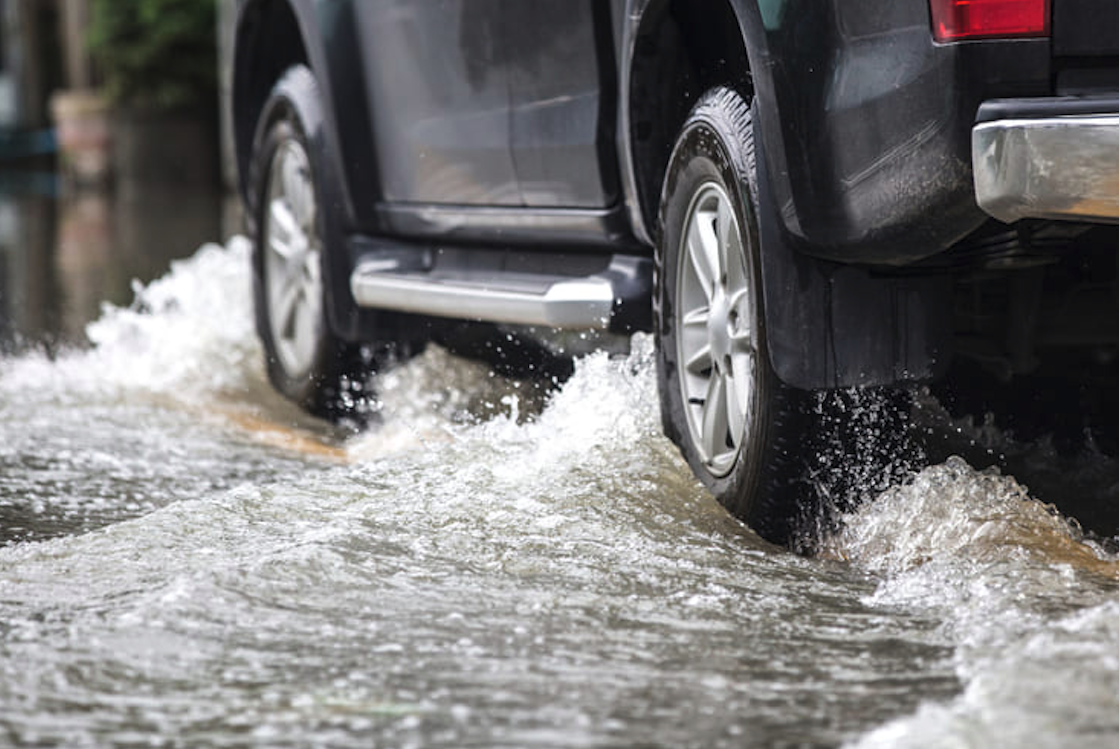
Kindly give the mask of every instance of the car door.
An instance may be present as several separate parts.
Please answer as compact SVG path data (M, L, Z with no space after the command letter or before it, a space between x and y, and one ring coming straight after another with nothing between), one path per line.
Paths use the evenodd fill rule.
M371 90L370 114L384 200L391 204L519 206L522 202L510 146L510 83L502 36L503 0L373 0L355 3L356 18L362 27L367 84Z
M616 202L617 188L615 149L615 76L610 4L599 0L503 0L505 55L511 99L510 133L513 158L525 206L532 207L604 208Z

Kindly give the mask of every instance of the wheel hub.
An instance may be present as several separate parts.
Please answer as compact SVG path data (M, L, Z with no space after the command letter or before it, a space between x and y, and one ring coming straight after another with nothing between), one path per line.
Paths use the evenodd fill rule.
M308 154L299 141L290 138L278 146L270 164L268 199L264 214L264 271L270 331L279 362L288 376L295 378L303 376L312 369L323 333L322 307L321 248L317 225L317 207Z
M732 318L735 314L724 284L716 285L710 309L710 315L707 325L708 344L711 350L712 362L715 371L726 374L731 366L731 337L734 326Z
M718 182L701 185L690 204L678 253L676 323L680 383L691 439L706 466L717 477L729 473L747 436L755 385L754 346L753 275L748 267L743 240L732 201Z

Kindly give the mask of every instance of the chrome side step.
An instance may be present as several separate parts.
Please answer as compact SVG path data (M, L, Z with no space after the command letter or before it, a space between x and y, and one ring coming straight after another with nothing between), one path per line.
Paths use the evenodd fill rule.
M608 268L593 275L577 277L504 271L452 270L402 270L397 263L380 259L360 260L350 279L350 287L358 306L415 314L476 321L570 329L610 329L615 307L630 298L648 295L651 284L651 264L646 258L615 256Z

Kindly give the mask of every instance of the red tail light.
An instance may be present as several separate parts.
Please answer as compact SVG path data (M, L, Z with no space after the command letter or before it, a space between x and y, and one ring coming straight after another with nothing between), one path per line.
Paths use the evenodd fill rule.
M1049 35L1050 0L930 0L930 6L934 38L940 42L947 42L996 37L1034 37Z

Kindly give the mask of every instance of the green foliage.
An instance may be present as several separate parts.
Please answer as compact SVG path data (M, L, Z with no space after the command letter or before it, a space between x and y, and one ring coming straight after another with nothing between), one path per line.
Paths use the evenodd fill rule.
M216 97L217 79L216 18L216 0L93 0L89 41L92 54L100 67L106 92L116 103L133 106L166 109L194 106L210 106Z

